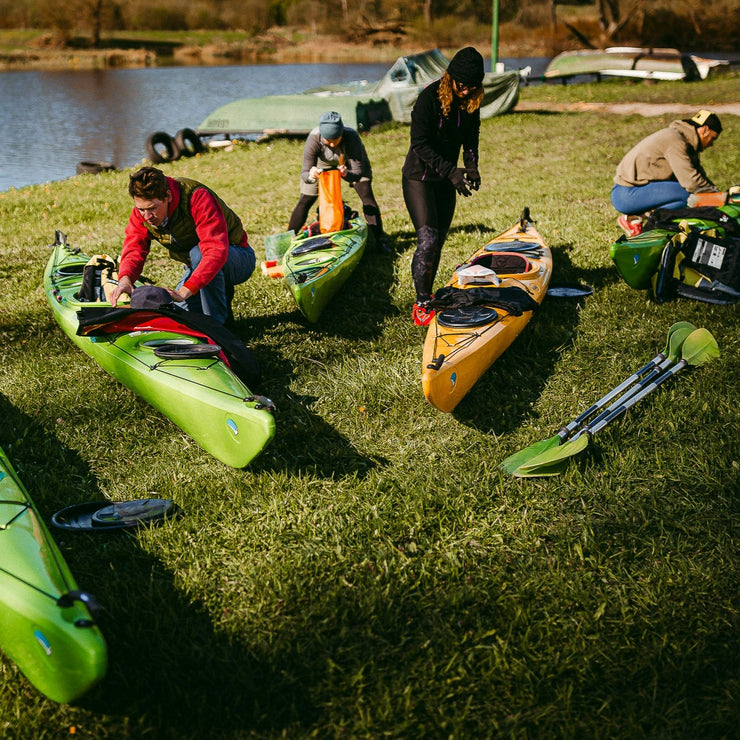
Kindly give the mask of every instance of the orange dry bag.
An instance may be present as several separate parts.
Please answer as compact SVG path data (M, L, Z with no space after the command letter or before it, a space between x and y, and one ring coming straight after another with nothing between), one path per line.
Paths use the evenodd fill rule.
M318 187L318 204L320 232L326 233L343 230L344 220L344 206L341 191L341 176L338 169L322 171L319 176Z

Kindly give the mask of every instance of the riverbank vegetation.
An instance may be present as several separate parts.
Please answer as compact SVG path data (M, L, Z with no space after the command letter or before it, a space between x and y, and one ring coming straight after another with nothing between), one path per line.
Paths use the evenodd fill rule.
M190 64L244 63L257 61L296 62L382 61L395 59L398 55L435 47L453 49L472 43L484 51L490 50L492 3L488 0L422 0L410 4L396 0L370 3L347 0L329 0L320 3L307 0L224 0L218 3L166 0L133 2L77 0L61 4L53 0L0 0L0 68L67 66L142 66L165 63ZM613 44L678 47L683 50L737 51L740 34L740 11L733 0L718 0L712 3L690 0L677 4L660 0L560 3L554 1L501 0L499 16L499 57L551 56L567 48L601 47Z
M451 415L427 405L420 385L423 330L411 323L413 231L401 196L400 169L408 144L408 127L394 124L365 135L378 197L395 251L391 258L369 252L318 325L305 325L284 285L256 274L236 291L236 332L258 356L265 376L258 390L277 404L277 433L271 445L245 471L226 468L81 353L54 323L40 280L56 228L86 253L117 253L131 203L126 191L129 171L102 173L0 193L0 441L46 519L63 506L84 501L171 497L185 510L180 520L129 535L54 533L80 585L104 606L101 623L110 651L109 675L77 707L58 706L38 695L6 658L0 658L0 735L5 738L227 738L731 737L737 733L738 529L740 315L737 309L681 300L657 305L618 278L607 252L619 232L608 194L617 160L637 140L669 120L633 115L517 111L482 123L481 191L460 202L442 258L438 284L477 247L513 223L527 205L554 253L554 282L580 281L594 286L593 296L577 301L546 298L528 326ZM665 346L668 327L679 319L709 328L722 354L706 367L683 371L593 440L560 477L514 480L497 467L506 456L554 432ZM207 182L242 215L260 260L265 236L282 230L297 199L302 141L277 139L161 165L168 174ZM726 115L723 135L701 160L722 187L737 183L740 170L740 117ZM623 102L634 91L651 90L680 101L707 88L678 82L620 87ZM179 270L155 246L148 276L172 287ZM736 78L711 82L714 103L736 102ZM588 86L589 95L616 94L617 82Z

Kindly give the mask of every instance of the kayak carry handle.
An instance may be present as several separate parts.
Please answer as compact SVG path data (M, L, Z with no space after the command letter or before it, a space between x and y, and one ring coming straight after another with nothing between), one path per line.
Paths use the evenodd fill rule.
M426 368L436 370L438 371L441 367L445 359L445 354L441 354L435 358L433 362L428 364Z
M79 601L87 607L93 617L102 613L102 609L94 597L86 592L78 590L73 590L61 595L57 600L57 606L64 608L72 607L76 601ZM78 620L75 624L80 627L92 626L95 623L88 620Z

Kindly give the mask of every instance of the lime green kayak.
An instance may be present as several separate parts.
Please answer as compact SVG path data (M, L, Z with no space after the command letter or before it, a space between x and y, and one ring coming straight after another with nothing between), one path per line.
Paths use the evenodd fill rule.
M60 551L4 452L0 448L0 647L39 691L57 703L72 702L84 694L105 676L107 665L107 647L88 607L95 602L79 589Z
M639 290L649 289L653 275L657 272L663 250L668 243L676 234L675 230L657 228L648 230L631 237L622 236L610 246L609 253L619 274L630 287ZM676 223L684 221L692 228L703 230L717 228L717 236L725 236L725 230L717 221L698 218L686 218L684 219L675 219ZM731 202L716 209L740 224L740 203Z
M311 323L316 322L327 304L351 275L361 258L366 244L368 228L366 222L358 216L349 220L349 228L345 230L312 236L305 230L295 236L283 257L283 274L290 290L300 310Z
M167 313L126 309L112 309L109 303L80 301L77 297L82 284L83 270L90 258L68 245L63 234L59 232L44 274L44 287L55 319L69 338L113 376L170 419L209 453L231 467L244 468L268 443L275 433L274 406L268 399L253 394L228 363L227 357L207 336L184 325L186 311ZM121 317L94 331L81 332L80 317L92 307L105 311L106 307Z

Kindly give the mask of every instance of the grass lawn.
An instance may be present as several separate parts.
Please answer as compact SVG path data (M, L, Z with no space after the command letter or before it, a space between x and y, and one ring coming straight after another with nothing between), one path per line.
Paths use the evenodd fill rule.
M450 415L426 404L420 387L423 330L412 325L410 263L416 243L399 185L409 128L392 125L364 137L375 171L375 188L396 253L388 258L369 253L318 324L304 324L285 286L256 274L236 292L237 331L264 367L260 392L277 403L277 433L271 445L246 470L231 470L205 453L165 418L109 377L67 339L52 318L40 280L56 228L87 253L117 253L130 208L126 171L92 175L0 193L0 441L45 517L73 502L172 497L186 512L182 520L132 534L55 534L80 585L100 601L110 661L107 678L76 706L59 706L41 696L8 660L0 656L0 735L4 738L89 738L582 737L721 738L736 735L738 722L738 523L740 318L737 309L682 300L658 305L620 280L607 253L619 233L609 195L616 162L638 139L665 124L656 118L589 113L514 113L482 123L482 189L460 202L439 270L438 287L475 248L513 223L526 205L554 252L554 281L583 281L596 289L585 301L546 299L524 332ZM709 328L719 342L721 358L704 367L682 372L601 434L556 478L519 480L497 468L506 456L554 432L665 346L667 328L679 319ZM278 140L165 164L167 174L197 178L212 187L242 215L260 260L265 236L283 230L297 198L302 141ZM724 134L701 161L722 188L740 182L740 117L724 115ZM658 86L618 85L623 101L656 94L680 102L702 102L703 84L663 83ZM613 100L614 83L571 88L525 89L522 98L553 94ZM156 246L146 274L172 288L180 272ZM711 87L711 102L737 102L737 74Z

